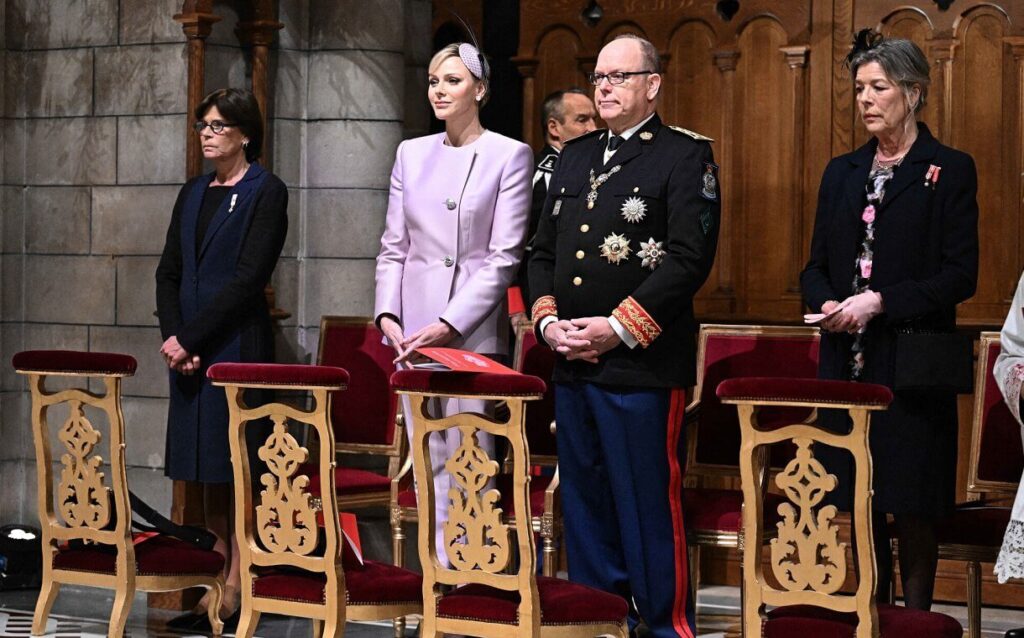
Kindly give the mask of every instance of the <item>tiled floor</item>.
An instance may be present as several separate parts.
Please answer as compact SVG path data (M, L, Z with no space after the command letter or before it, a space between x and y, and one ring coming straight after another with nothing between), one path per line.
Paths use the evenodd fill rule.
M112 603L112 596L107 590L66 586L58 597L47 628L47 638L102 638L106 636L106 618ZM701 638L723 638L726 630L736 628L739 601L738 590L732 587L709 586L702 589L698 598L698 626ZM35 603L36 592L30 591L0 592L0 636L29 636L32 609ZM167 632L163 624L176 613L160 610L147 610L145 595L139 594L133 606L126 635L132 638L180 638L197 635ZM256 633L261 638L286 638L310 635L310 621L264 615ZM983 614L983 638L1001 638L1007 628L1024 627L1024 612L987 608ZM348 623L346 638L391 638L393 634L390 623ZM966 611L963 606L939 605L936 610L952 615L966 626ZM415 636L414 622L406 634Z

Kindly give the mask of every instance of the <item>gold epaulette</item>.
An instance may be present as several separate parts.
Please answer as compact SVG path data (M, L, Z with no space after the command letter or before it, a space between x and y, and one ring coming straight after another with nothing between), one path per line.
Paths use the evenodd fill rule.
M685 128L674 126L669 126L669 128L673 130L688 136L696 140L701 141L714 142L714 139L703 135Z

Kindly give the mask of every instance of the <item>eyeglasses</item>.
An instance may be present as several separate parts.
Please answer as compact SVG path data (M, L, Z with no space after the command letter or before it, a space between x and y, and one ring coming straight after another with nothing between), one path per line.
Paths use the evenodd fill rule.
M225 128L235 126L235 124L221 121L219 120L214 120L211 122L207 123L203 121L198 121L193 124L193 128L196 133L202 133L205 128L209 127L214 134L222 134Z
M627 77L637 75L652 74L656 71L643 71L625 72L618 71L605 74L592 72L587 74L588 81L595 86L599 86L603 80L607 79L610 84L615 85L620 85L624 83Z

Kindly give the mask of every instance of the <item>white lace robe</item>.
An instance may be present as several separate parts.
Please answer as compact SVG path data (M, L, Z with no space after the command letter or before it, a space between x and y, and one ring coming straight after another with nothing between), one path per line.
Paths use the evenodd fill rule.
M1020 407L1021 386L1024 381L1024 274L1022 274L1008 315L1001 331L1001 352L996 361L993 372L1006 403L1022 428L1022 440L1024 440L1024 424L1021 420ZM1011 578L1024 579L1024 476L1018 490L1012 512L1011 520L1004 535L1004 540L995 567L995 573L999 582L1004 583Z

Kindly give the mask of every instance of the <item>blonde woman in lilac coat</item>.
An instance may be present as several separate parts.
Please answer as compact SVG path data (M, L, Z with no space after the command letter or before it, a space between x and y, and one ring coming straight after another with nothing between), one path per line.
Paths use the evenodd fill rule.
M482 128L478 111L488 98L488 66L477 48L466 43L449 45L436 53L430 63L427 95L436 117L445 122L445 132L404 141L399 145L391 178L389 204L376 271L375 321L396 353L396 364L403 365L419 347L452 347L499 357L506 354L508 323L504 297L521 260L526 237L531 198L532 152L527 145ZM435 434L429 442L436 494L447 494L450 483L443 463L461 444L456 436ZM435 535L439 559L446 564L447 553L443 545L443 524L447 520L446 499L438 499ZM481 401L450 401L438 409L445 414L486 409ZM479 441L485 449L493 447L492 441Z

